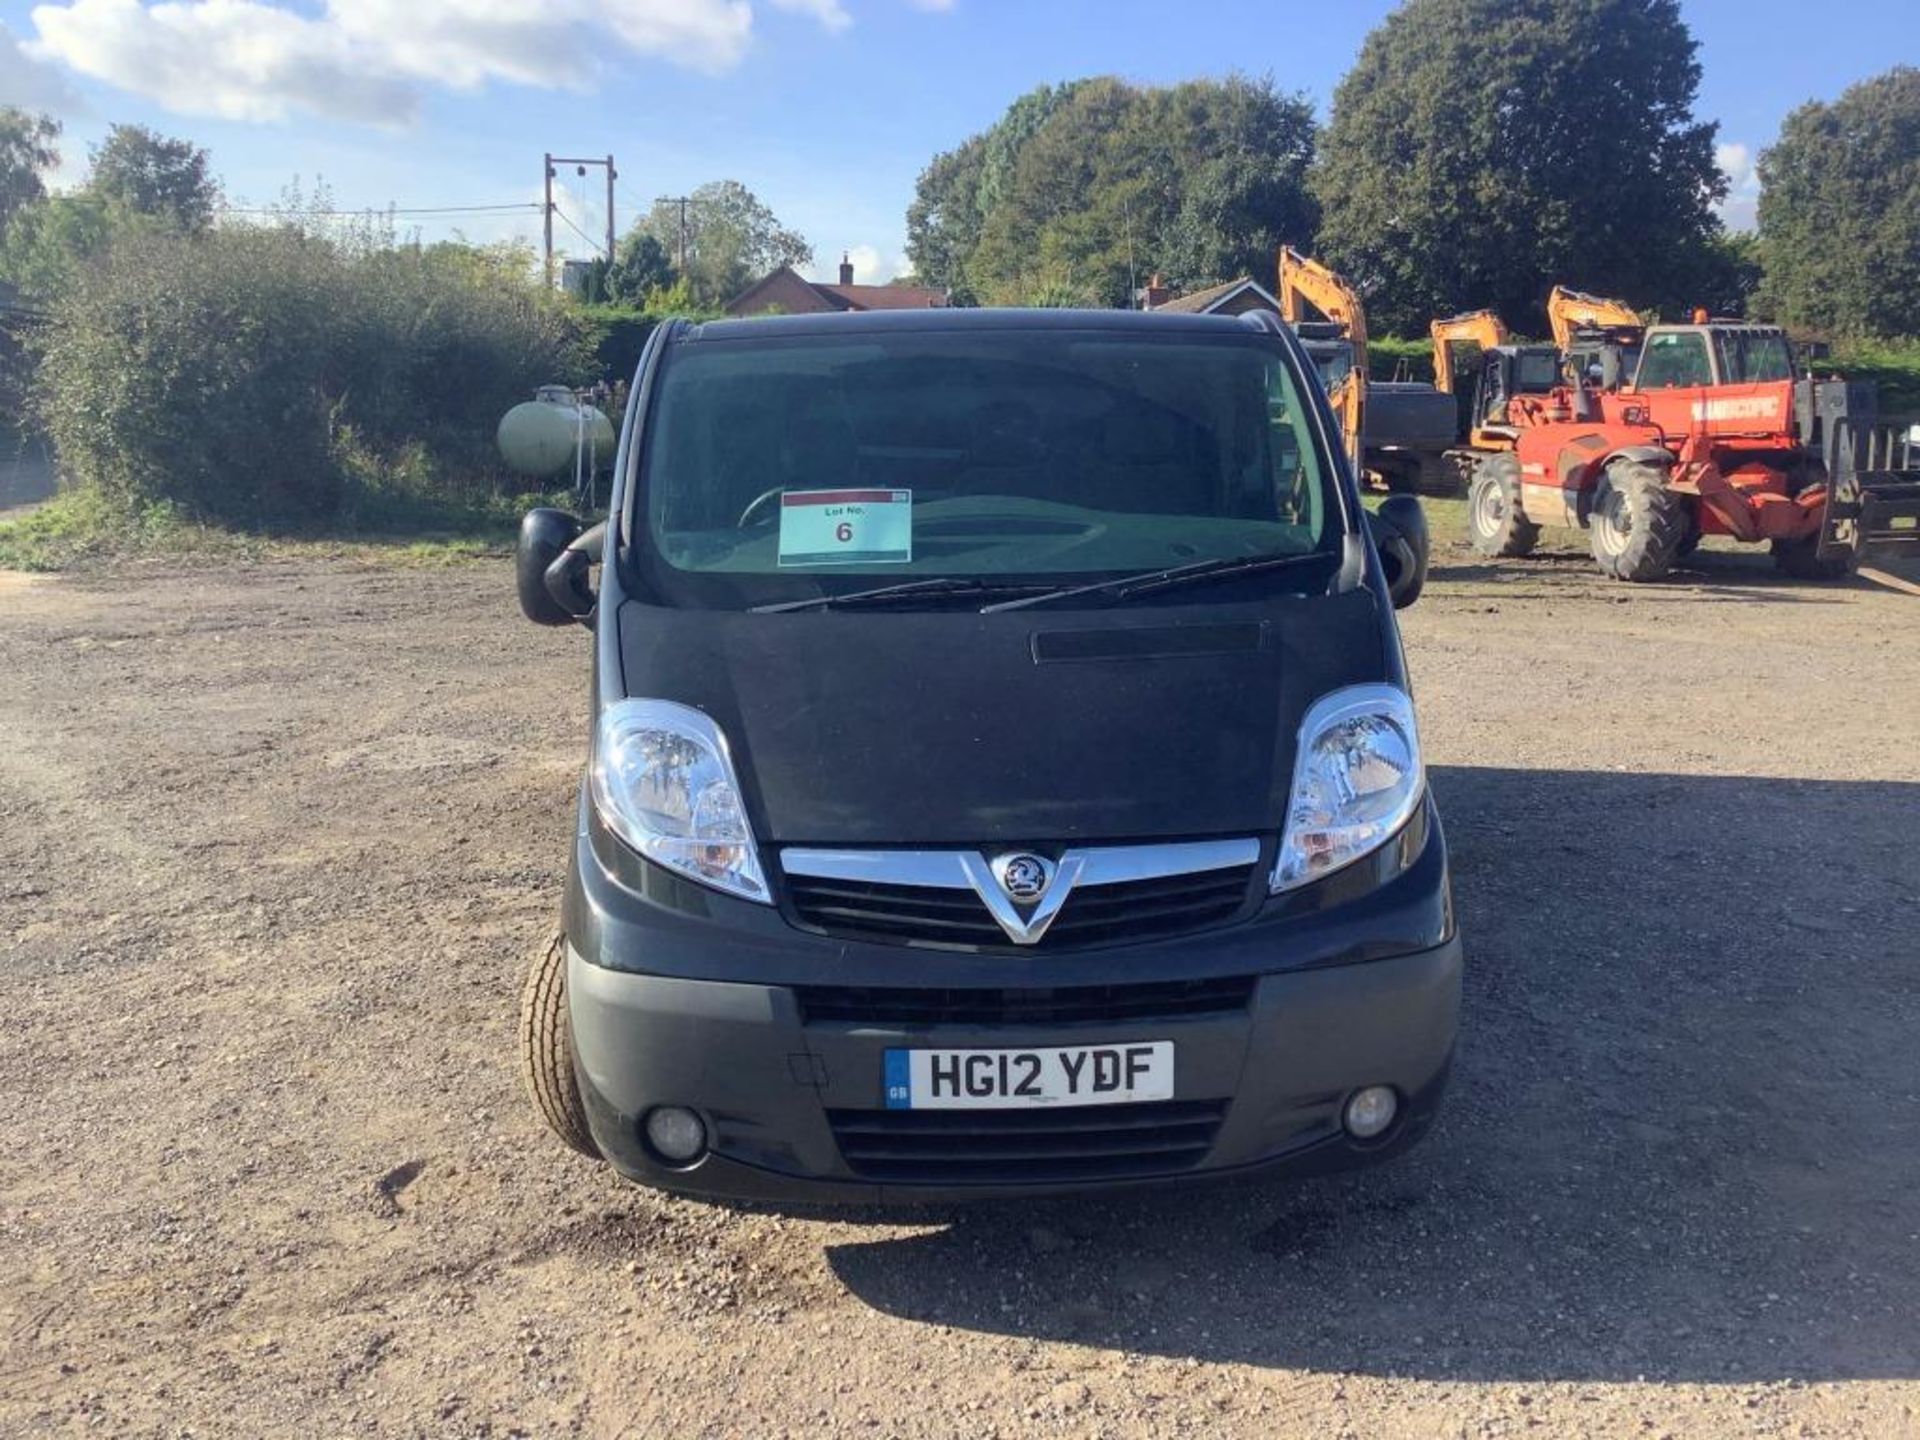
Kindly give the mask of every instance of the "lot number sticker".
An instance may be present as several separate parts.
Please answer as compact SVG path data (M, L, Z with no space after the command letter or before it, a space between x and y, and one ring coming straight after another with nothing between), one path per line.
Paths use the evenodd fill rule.
M852 489L787 492L781 496L778 565L795 566L909 562L912 557L912 494L911 490Z

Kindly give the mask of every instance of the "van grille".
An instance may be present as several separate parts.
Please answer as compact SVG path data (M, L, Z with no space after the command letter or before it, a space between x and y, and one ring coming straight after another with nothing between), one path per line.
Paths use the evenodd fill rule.
M829 1110L829 1119L846 1166L863 1179L902 1184L1041 1184L1173 1175L1199 1165L1211 1148L1230 1102L1220 1099L1004 1111Z
M1071 894L1037 945L1015 947L971 890L914 886L789 874L786 889L801 924L831 935L876 941L1032 952L1165 938L1231 920L1245 902L1254 866L1242 865L1100 886L1081 886Z
M1120 1023L1144 1019L1177 1018L1245 1011L1256 984L1251 975L1205 979L1050 988L1005 989L803 986L796 990L804 1023L844 1023L920 1029L937 1025L1045 1025L1084 1022Z

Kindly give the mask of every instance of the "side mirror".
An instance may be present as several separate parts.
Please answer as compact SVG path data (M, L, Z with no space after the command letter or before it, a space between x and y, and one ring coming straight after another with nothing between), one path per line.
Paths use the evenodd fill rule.
M1397 610L1413 604L1422 592L1428 571L1430 540L1426 517L1418 499L1410 495L1393 495L1384 500L1376 511L1367 513L1367 522L1382 562L1391 602Z
M596 599L588 579L591 565L599 560L605 532L604 522L584 530L579 519L559 509L537 508L525 515L520 528L515 557L516 589L523 614L536 624L551 626L590 622Z

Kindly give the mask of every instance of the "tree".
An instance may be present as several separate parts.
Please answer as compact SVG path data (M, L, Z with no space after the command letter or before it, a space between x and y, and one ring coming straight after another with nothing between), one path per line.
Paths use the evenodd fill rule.
M1638 306L1676 312L1693 303L1713 264L1720 225L1711 208L1727 191L1713 152L1715 127L1691 114L1700 77L1697 47L1673 0L1409 0L1368 36L1357 62L1337 88L1313 186L1325 210L1319 249L1366 296L1375 328L1414 334L1434 315L1491 305L1520 330L1540 330L1544 297L1555 282L1622 297Z
M16 107L0 107L0 234L4 234L20 210L46 197L43 175L58 163L57 141L62 129L58 122L47 115L32 114Z
M1758 157L1761 187L1758 214L1764 270L1761 298L1765 311L1784 322L1846 335L1920 335L1920 68L1901 66L1849 88L1834 103L1807 103L1788 116L1777 142Z
M137 213L167 220L184 230L196 231L207 227L220 200L219 186L210 173L208 152L188 141L164 137L141 125L117 124L111 127L105 141L93 151L91 172L86 188L91 194Z
M651 297L672 288L677 277L666 248L655 235L641 231L631 231L620 241L613 263L604 267L604 275L599 281L601 293L597 298L613 303L635 307L645 306Z
M684 206L684 274L695 302L703 306L724 304L757 279L782 265L802 266L812 263L813 249L802 235L783 226L773 212L739 181L727 180L705 183L691 193ZM662 200L636 224L635 233L651 237L668 256L679 258L683 241L681 202Z
M975 135L955 150L937 155L920 175L906 217L906 249L915 273L924 283L947 290L951 302L962 305L978 303L966 279L965 265L978 241L981 222L980 191L987 137Z
M1084 303L1125 306L1138 283L1159 270L1187 289L1246 274L1266 276L1279 243L1305 243L1313 231L1315 208L1304 183L1316 139L1311 108L1303 97L1278 94L1269 81L1235 77L1145 89L1106 76L1039 88L1017 99L994 127L933 160L921 176L907 216L908 252L916 272L946 286L959 302L1034 303L1034 297L1086 296Z
M1269 88L1231 79L1211 95L1212 104L1193 112L1197 132L1187 136L1181 148L1193 157L1184 173L1180 206L1168 229L1162 271L1177 286L1188 291L1244 274L1269 281L1281 243L1305 244L1318 230L1318 208L1303 181L1315 154L1316 126L1306 104L1278 95Z
M51 301L74 283L75 273L106 251L117 238L151 223L117 206L99 203L86 196L56 195L22 209L0 235L0 277L18 288L21 293L39 302Z

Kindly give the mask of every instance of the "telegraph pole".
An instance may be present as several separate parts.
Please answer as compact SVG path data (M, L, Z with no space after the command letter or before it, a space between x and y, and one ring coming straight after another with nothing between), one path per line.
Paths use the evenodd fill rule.
M615 257L616 232L615 217L615 183L617 176L613 155L609 153L605 160L606 203L605 208L606 230L606 249L608 262L611 267Z
M603 157L588 158L557 156L547 152L543 166L544 206L544 260L547 286L551 288L553 281L553 218L555 207L553 196L553 182L557 175L557 166L568 164L575 165L577 175L584 177L589 167L604 167L606 190L606 211L605 252L609 264L614 260L616 240L615 185L617 174L614 156L610 153Z
M678 205L679 215L678 269L681 276L685 276L687 272L688 228L688 208L690 196L672 197L661 196L656 200L655 204Z
M554 177L553 156L549 151L543 158L543 182L544 192L543 215L544 231L543 252L545 285L550 290L553 284L553 203L552 182Z

